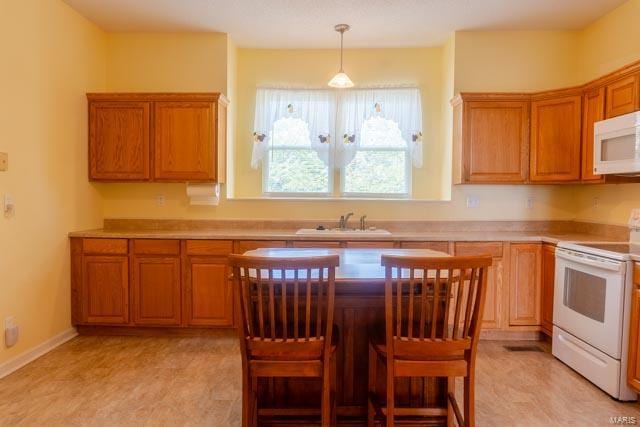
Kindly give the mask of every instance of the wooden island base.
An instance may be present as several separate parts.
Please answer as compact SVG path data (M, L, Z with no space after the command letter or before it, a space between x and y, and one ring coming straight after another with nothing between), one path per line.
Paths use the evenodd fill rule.
M368 349L369 331L375 328L384 331L384 286L382 282L374 283L347 283L343 281L336 284L335 316L334 323L339 331L339 341L337 351L337 374L336 392L338 420L338 425L366 425L367 405ZM318 420L321 384L317 379L262 379L259 384L259 399L262 415L268 415L270 407L317 407L308 418L292 419L264 420L264 424L282 426L315 424ZM446 379L437 378L398 380L396 384L397 406L415 406L442 407L446 406ZM384 390L384 370L378 369L377 390ZM446 425L444 418L440 419L435 418L429 425ZM425 425L423 420L417 425Z

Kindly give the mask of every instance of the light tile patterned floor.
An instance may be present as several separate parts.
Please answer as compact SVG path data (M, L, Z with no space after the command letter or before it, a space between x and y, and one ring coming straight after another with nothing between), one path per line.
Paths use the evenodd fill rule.
M240 425L240 369L239 350L234 333L223 332L214 337L163 338L113 337L78 337L0 381L0 425L5 426L234 426ZM477 426L608 426L610 416L636 416L640 420L640 405L616 402L546 352L507 352L503 346L508 343L484 341L480 344L478 363L477 404Z

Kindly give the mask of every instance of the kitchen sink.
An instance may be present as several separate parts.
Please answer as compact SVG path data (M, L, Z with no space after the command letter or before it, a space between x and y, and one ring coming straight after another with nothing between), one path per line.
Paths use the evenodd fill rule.
M333 229L301 229L297 230L296 235L321 236L333 237L346 236L387 236L392 234L388 231L383 229L369 229L365 230L355 229L347 229L343 230L337 228Z

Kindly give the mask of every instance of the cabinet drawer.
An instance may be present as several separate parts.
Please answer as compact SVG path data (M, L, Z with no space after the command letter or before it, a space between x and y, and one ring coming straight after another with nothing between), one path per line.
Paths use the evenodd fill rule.
M128 243L127 239L83 239L83 252L86 254L116 254L120 255L128 253Z
M389 248L394 248L395 246L394 241L351 241L346 243L347 248L380 248L384 249Z
M186 253L189 255L229 255L233 250L233 242L225 240L186 240Z
M499 242L457 242L455 245L455 255L460 256L490 255L494 257L503 257L503 243Z
M640 286L640 263L634 263L634 273L633 280L636 285Z
M180 251L180 240L146 239L137 239L133 241L133 252L136 254L150 254L173 255L178 255Z

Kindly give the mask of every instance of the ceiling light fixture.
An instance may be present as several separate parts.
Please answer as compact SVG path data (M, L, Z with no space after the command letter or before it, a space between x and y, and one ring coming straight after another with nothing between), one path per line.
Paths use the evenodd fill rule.
M349 30L350 26L346 24L339 24L334 27L335 31L339 32L341 37L340 52L340 68L338 73L329 81L328 86L335 88L350 88L354 86L353 82L343 70L343 38L344 32Z

